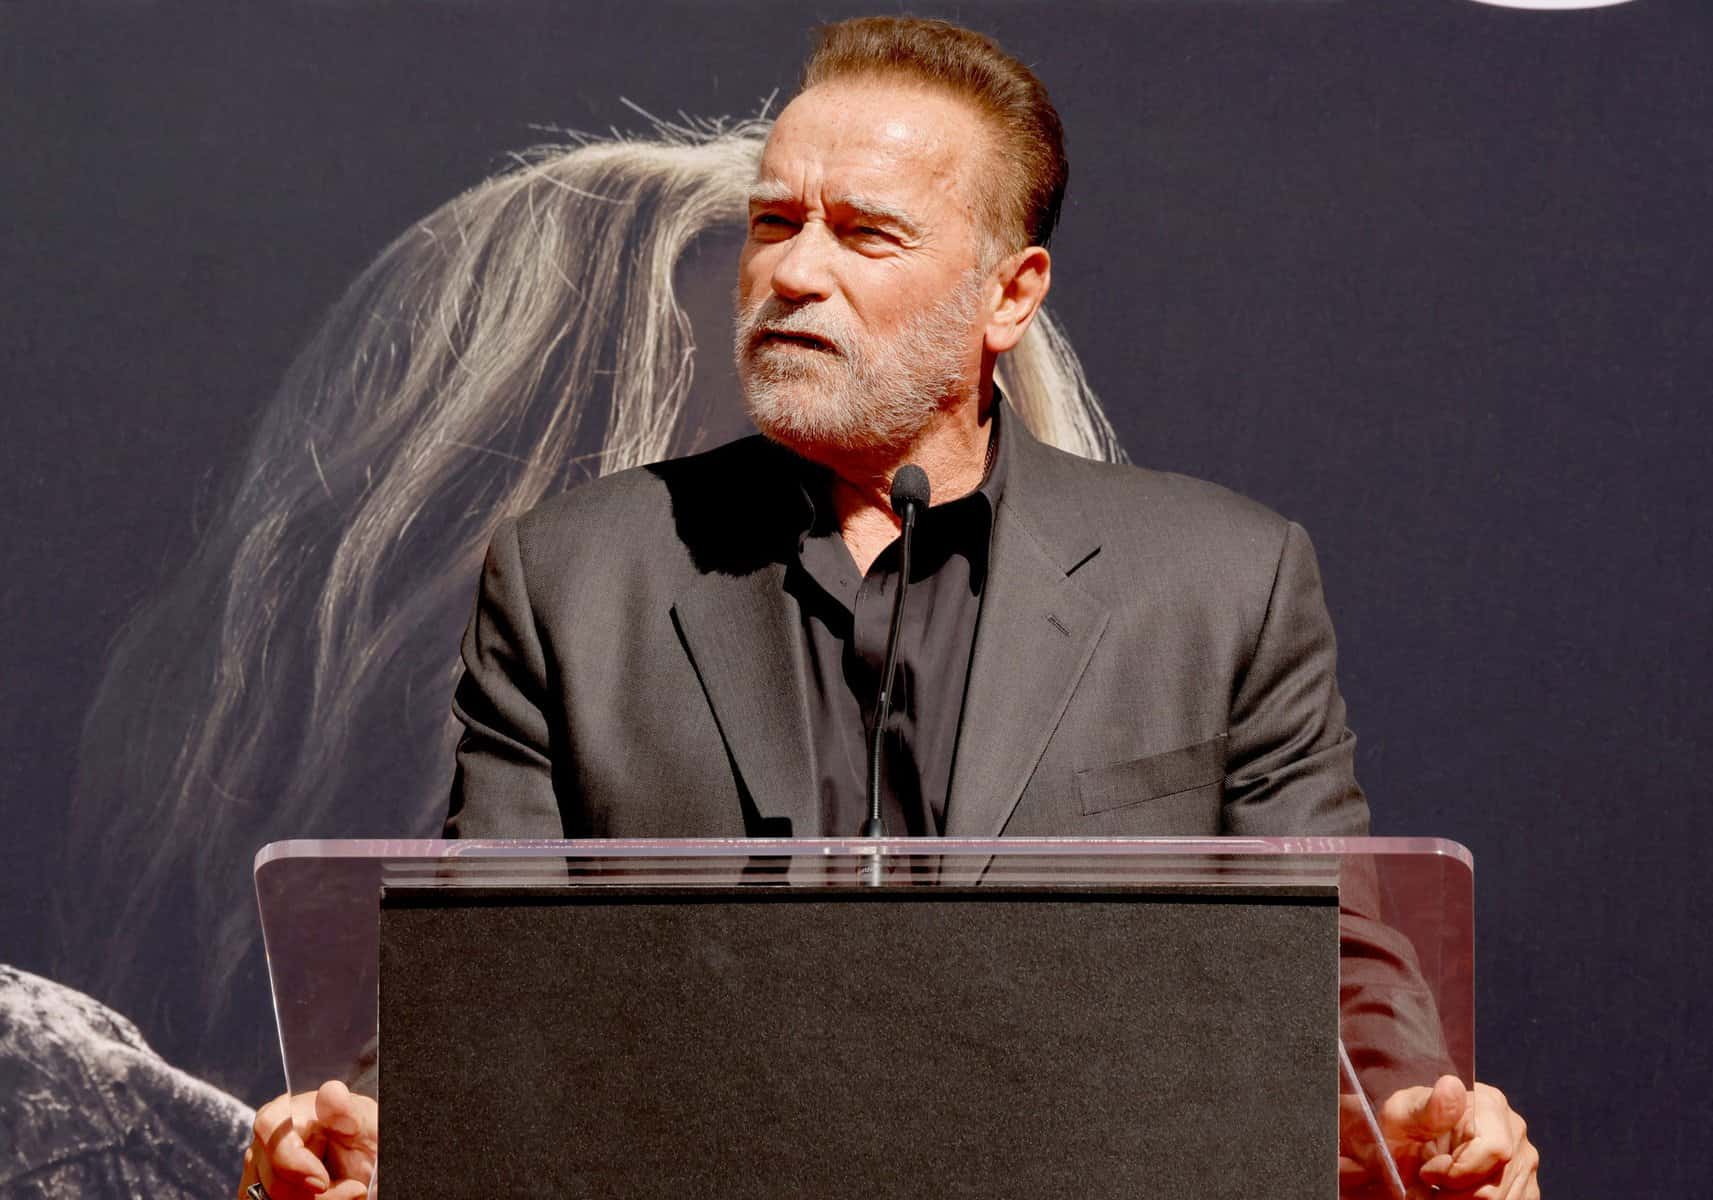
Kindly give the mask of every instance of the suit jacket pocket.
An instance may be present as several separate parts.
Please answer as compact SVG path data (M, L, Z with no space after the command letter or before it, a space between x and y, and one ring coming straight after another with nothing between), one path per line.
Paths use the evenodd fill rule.
M1222 734L1210 740L1125 762L1076 772L1077 788L1082 814L1090 815L1134 805L1222 782L1224 775L1228 735Z

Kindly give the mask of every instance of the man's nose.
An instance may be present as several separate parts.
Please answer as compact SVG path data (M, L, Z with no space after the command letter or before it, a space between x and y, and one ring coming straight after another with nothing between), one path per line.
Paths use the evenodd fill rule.
M818 223L810 223L800 228L784 246L771 274L772 291L781 298L797 302L825 299L831 295L832 285L831 256L835 248L828 230Z

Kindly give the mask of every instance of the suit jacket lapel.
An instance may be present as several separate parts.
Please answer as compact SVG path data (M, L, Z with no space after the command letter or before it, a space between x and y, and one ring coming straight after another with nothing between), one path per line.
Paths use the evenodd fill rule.
M819 821L804 686L803 647L792 626L796 614L784 587L784 565L768 563L741 575L714 573L704 575L674 603L674 616L739 776L763 824L750 830L768 837L813 834ZM792 822L788 830L771 825L782 817Z
M1000 835L1058 723L1107 625L1107 612L1071 575L1098 551L1100 543L1066 487L1056 486L1056 453L1036 442L1009 410L1002 445L1012 458L994 526L989 566L960 725L946 824L947 836L988 837Z

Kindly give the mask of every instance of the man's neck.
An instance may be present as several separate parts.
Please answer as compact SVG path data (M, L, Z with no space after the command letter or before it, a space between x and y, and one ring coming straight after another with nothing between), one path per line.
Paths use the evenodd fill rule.
M892 477L905 463L913 463L926 471L934 504L961 498L980 486L985 476L992 429L992 406L970 403L944 413L903 451L844 467L832 466L830 491L841 534L860 574L866 574L875 559L897 537L901 523L889 504Z

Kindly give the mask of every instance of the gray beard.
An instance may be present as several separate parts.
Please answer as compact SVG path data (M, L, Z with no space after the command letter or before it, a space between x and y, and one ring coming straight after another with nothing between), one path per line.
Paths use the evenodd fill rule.
M981 276L971 270L948 296L909 322L897 335L887 339L863 338L809 306L792 306L774 295L738 313L734 355L748 413L763 434L795 450L823 448L846 451L869 451L906 446L921 434L937 414L965 390L967 341L979 305ZM752 340L761 329L813 334L832 344L837 350L755 346Z

